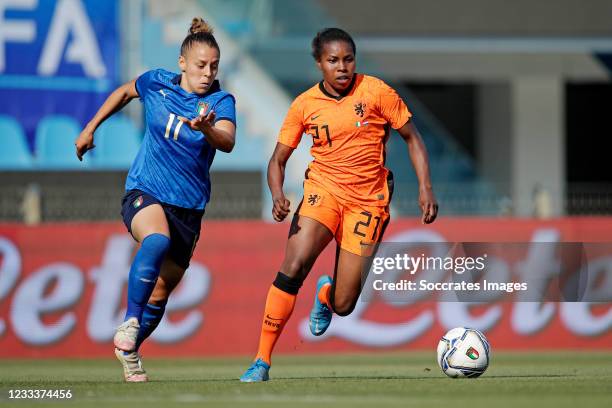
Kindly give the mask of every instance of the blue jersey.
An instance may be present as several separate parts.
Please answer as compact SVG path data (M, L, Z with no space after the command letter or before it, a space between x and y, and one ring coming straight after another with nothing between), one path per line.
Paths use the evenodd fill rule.
M136 89L144 105L145 119L145 132L141 147L129 171L126 182L126 190L138 189L152 195L161 202L185 208L203 210L210 198L211 189L209 172L216 150L207 142L206 137L202 132L193 130L178 119L179 116L192 119L203 113L214 111L216 115L215 121L228 120L235 124L235 100L232 95L221 90L218 81L214 81L209 91L203 95L187 92L179 86L181 76L161 69L145 72L136 81Z

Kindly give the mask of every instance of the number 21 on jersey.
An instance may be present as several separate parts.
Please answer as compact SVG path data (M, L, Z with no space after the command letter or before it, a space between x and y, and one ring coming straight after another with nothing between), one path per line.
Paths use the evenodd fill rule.
M311 124L310 129L315 131L312 135L313 139L313 143L315 139L320 139L320 133L319 129L321 129L325 134L328 146L330 147L332 146L331 135L330 137L329 126L326 124L319 127L319 125L312 125Z

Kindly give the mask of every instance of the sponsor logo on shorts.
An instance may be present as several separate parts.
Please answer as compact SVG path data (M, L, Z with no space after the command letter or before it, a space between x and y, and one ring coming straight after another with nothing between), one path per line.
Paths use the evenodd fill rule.
M316 194L309 194L308 198L307 200L309 205L314 206L319 202L321 198L320 195Z
M143 204L144 200L142 196L139 196L134 200L132 204L135 209L139 208L142 204Z

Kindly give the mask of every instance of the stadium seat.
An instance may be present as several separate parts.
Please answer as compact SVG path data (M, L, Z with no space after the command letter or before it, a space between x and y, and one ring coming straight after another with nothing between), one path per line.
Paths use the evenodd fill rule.
M74 143L80 132L79 124L72 118L65 116L49 116L40 121L37 128L35 140L36 161L40 168L53 169L57 170L62 169L75 169L82 168L88 164L89 159L85 156L83 162L79 161L76 156Z
M96 147L93 151L92 161L95 168L119 169L123 168L125 169L129 168L139 149L141 142L141 136L131 120L124 116L113 116L98 128L95 135L95 143Z
M21 169L27 169L33 167L33 160L27 144L23 130L19 124L13 117L0 115L0 169L4 170Z

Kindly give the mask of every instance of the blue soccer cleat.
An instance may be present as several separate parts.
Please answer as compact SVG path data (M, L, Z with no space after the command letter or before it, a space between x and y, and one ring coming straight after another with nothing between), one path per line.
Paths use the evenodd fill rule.
M269 380L269 374L270 366L261 359L257 359L246 371L240 378L240 382L261 382Z
M318 298L318 294L321 288L326 284L332 284L331 276L325 275L320 277L317 283L315 295L314 304L310 314L309 325L310 330L313 335L318 336L322 335L330 325L333 313L328 307L320 302Z

